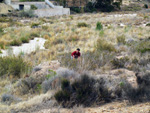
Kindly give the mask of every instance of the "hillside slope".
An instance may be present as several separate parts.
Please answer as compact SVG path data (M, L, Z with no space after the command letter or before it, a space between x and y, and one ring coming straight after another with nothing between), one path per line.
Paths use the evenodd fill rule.
M0 14L4 14L8 13L8 10L12 10L14 9L10 6L3 3L0 3Z

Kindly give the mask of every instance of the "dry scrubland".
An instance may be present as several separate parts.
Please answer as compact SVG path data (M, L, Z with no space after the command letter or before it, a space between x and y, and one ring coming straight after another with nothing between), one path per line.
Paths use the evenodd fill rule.
M27 43L35 37L41 37L46 39L45 50L39 50L27 55L21 55L17 57L9 56L4 58L0 58L0 78L1 76L0 83L0 112L10 112L14 113L19 112L65 112L63 113L70 112L74 113L85 112L127 112L127 110L134 113L134 109L138 107L138 111L141 113L149 112L149 107L150 93L149 89L150 85L150 54L149 56L150 48L150 13L136 12L136 14L130 13L123 14L123 13L118 14L113 13L81 14L69 16L33 19L0 18L0 49L9 49L10 46L18 46L23 43ZM80 61L71 61L70 56L71 52L78 47L81 49L82 57ZM104 104L113 101L118 101L115 103ZM98 107L100 108L83 108L86 107ZM143 104L138 104L136 103L144 102ZM134 104L138 105L131 106Z

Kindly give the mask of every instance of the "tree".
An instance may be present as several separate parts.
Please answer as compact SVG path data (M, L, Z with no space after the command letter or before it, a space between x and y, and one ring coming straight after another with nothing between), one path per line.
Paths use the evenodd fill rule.
M57 2L64 7L67 7L67 1L65 0L56 0L56 2Z
M108 12L112 11L114 9L113 4L114 0L97 0L96 8L102 10L100 11Z
M112 11L117 7L119 10L120 8L121 3L122 5L122 0L97 0L96 7L95 5L96 8L101 10L102 11L107 12L111 12Z
M2 0L0 0L0 3L4 1Z

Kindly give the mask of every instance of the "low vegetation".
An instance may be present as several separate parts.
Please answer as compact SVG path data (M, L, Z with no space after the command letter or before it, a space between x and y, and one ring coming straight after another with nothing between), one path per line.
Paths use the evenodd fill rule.
M3 106L13 112L36 112L44 108L49 109L49 104L54 108L60 106L70 108L77 106L88 107L95 106L114 101L122 101L133 104L149 101L149 73L150 68L149 64L150 60L149 50L150 34L148 25L145 26L149 19L149 13L134 12L135 14L119 12L120 13L94 13L79 14L68 16L58 16L46 18L22 18L23 16L16 21L16 17L11 19L12 18L4 17L0 23L0 53L8 49L9 51L9 46L19 46L24 43L27 43L36 37L40 37L46 39L45 46L46 49L41 50L38 48L33 52L29 54L22 54L19 56L13 57L9 56L5 57L0 57L0 94L1 100L0 105L0 109L5 112ZM71 53L77 48L81 48L81 56L80 60L71 60ZM94 10L94 6L88 6L92 13ZM60 64L51 63L54 60ZM82 74L85 72L89 74ZM83 7L81 12L83 13ZM96 12L99 9L95 9ZM116 7L113 3L114 8ZM18 97L20 98L18 102Z
M115 53L116 50L114 46L114 44L113 46L110 42L109 44L105 39L98 39L95 47L97 51L104 51L102 50L106 51L105 50L110 52L114 51Z
M25 17L30 18L35 17L33 10L23 11L25 10L21 11L20 11L18 15L20 17Z
M8 28L7 33L5 33L1 34L0 45L1 49L5 49L7 45L8 46L19 46L23 43L28 43L29 41L30 40L36 38L34 37L38 37L40 36L40 32L39 29L35 29L31 31L32 30L27 29L23 29L17 30L11 29L10 31Z
M12 22L13 20L11 18L1 17L0 20L0 22Z
M81 27L88 27L88 24L84 23L86 22L81 22L80 24L79 22L77 26L80 28Z
M118 36L117 39L118 44L126 44L125 36L123 34L122 36Z
M23 58L19 57L5 57L1 58L0 56L0 63L1 61L0 66L0 71L1 69L0 74L0 76L9 75L13 75L15 77L20 77L21 75L22 74L23 74L29 71L31 67L30 66L28 63L23 60Z
M123 82L121 79L120 81L116 87L117 88L113 91L109 90L109 88L106 84L106 83L109 84L106 78L94 79L93 77L89 77L87 74L81 75L81 78L74 81L75 82L70 83L70 81L66 79L62 79L61 84L61 90L57 92L54 96L58 102L59 103L63 106L66 107L72 107L76 105L91 106L95 105L96 104L98 105L102 103L109 102L119 97L121 99L126 99L130 101L130 102L134 104L138 102L142 102L150 99L149 96L149 94L150 90L148 89L149 85L149 73L147 73L141 77L138 75L137 74L137 79L138 87L136 88L133 87L129 82L124 79Z
M99 22L97 22L96 29L97 30L102 30L103 28L102 24Z

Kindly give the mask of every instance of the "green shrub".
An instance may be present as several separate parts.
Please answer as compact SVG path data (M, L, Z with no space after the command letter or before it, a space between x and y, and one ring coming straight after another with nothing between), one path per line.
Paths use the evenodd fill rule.
M73 20L73 16L70 16L70 19Z
M40 34L36 33L35 34L34 32L30 34L29 37L30 39L34 39L36 37L40 37Z
M25 37L23 37L20 39L22 43L28 43L29 42L29 38Z
M114 2L113 5L116 9L121 9L121 7L119 6L121 6L120 2Z
M91 78L86 75L84 75L80 78L82 79L78 81L75 81L72 85L73 90L76 92L77 96L76 98L77 100L78 101L82 103L84 101L88 100L88 98L92 92L93 89L91 88L94 86L92 86L94 83L94 79Z
M113 45L110 43L109 43L103 39L98 39L95 47L97 51L101 51L105 50L110 52L114 51L115 53L116 50L114 46L115 45Z
M69 101L70 97L70 92L69 92L65 90L66 91L59 91L54 95L55 99L59 102L63 102L64 100L64 102Z
M68 88L69 88L70 84L70 83L71 82L66 79L62 79L61 83L61 87L63 91L64 90Z
M144 4L144 8L148 9L148 5L146 4Z
M50 79L50 78L55 76L56 74L56 72L52 70L49 70L50 74L47 74L46 76L47 80Z
M86 11L84 12L91 12L91 13L97 10L95 9L97 8L95 8L93 3L92 2L88 2L84 10Z
M1 61L0 66L0 76L2 76L6 74L17 76L19 77L21 74L27 72L30 67L30 65L26 62L22 59L24 58L18 57L2 57L4 58L0 57L0 63Z
M1 17L0 18L0 22L12 22L13 20L11 18Z
M31 26L31 28L37 27L41 24L37 23L32 23Z
M3 31L3 28L1 26L0 28L0 33L4 32Z
M136 50L141 53L146 53L144 52L150 51L150 41L141 41L137 43L136 46Z
M42 26L43 31L44 30L48 30L49 26Z
M102 30L103 28L102 24L99 22L97 22L96 29L97 30Z
M5 45L3 42L0 42L0 49L4 49Z
M104 12L110 12L114 10L114 8L113 4L114 0L97 0L97 2L95 6L97 8Z
M38 9L35 5L31 5L31 9L34 10Z
M68 89L70 87L67 87L66 82L64 83L62 78L65 78L65 80L71 77L74 77L75 73L74 71L67 69L58 69L57 72L57 76L55 71L53 72L51 72L49 73L50 77L48 76L49 77L46 76L47 79L44 81L43 80L42 87L42 91L45 93L50 90L56 89L61 87L62 84L64 88L64 89ZM64 84L66 85L63 85Z
M123 34L122 36L118 36L117 39L117 43L120 44L126 44L125 37Z
M70 81L69 81L66 79L62 79L61 84L62 91L58 91L54 96L57 101L59 102L64 101L68 101L70 98L70 93L69 89L70 85Z
M76 7L71 7L70 10L74 12L78 13L82 12L80 10L80 8Z
M10 43L11 46L19 46L23 43L18 39L19 40L16 39L11 42Z
M150 23L149 23L147 24L146 25L146 26L150 26Z
M82 22L78 23L77 27L80 27L78 28L83 27L88 27L88 23L87 25L85 22Z

